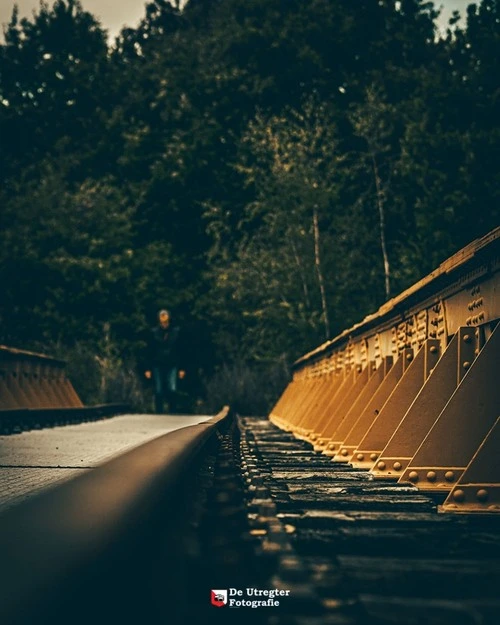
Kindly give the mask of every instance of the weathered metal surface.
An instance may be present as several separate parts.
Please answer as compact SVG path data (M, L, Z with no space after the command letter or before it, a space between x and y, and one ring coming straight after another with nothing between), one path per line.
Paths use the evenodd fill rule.
M376 456L377 466L381 467L379 456L395 429L401 421L409 407L422 387L431 368L435 366L439 357L439 342L434 339L428 339L416 354L406 354L409 362L400 380L367 431L354 453L352 460L353 465L368 468L373 466L373 456ZM363 456L363 460L358 459L358 456Z
M500 319L500 227L475 241L440 265L438 269L381 307L377 312L301 358L294 364L294 378L305 381L309 375L315 379L314 385L291 383L298 392L280 420L272 421L299 437L314 443L314 450L332 458L337 462L349 462L358 467L370 468L375 478L410 481L420 489L448 492L458 480L498 414L498 386L495 382L499 370L497 324ZM308 401L303 395L315 388Z
M65 364L62 360L31 352L0 346L0 410L59 408L76 408L84 406L65 373Z
M431 371L424 385L380 455L379 461L385 464L384 470L375 464L371 471L375 477L398 479L406 468L432 426L456 389L466 371L459 363L470 362L474 360L478 342L475 338L479 331L461 327L453 337L445 352Z
M331 386L325 396L325 400L318 411L318 419L312 423L308 423L308 428L307 439L314 442L318 449L322 449L322 444L318 441L325 425L329 420L332 410L339 398L346 379L343 371L336 371L333 377Z
M367 363L362 371L356 371L354 382L348 390L342 401L340 401L334 412L333 410L332 417L322 433L321 438L325 439L330 442L333 438L338 428L351 408L367 385L375 369L375 362ZM329 455L332 455L330 446L326 453L330 452Z
M499 324L475 359L472 363L459 363L467 372L410 462L399 480L418 484L419 488L427 490L449 491L457 482L498 417L500 402L500 386L498 382L498 373L500 369L500 326Z
M450 493L442 506L441 511L466 512L500 512L500 417L499 417L472 459L464 473Z
M185 590L179 582L184 579L184 568L189 555L185 548L185 527L182 537L178 519L187 525L183 508L190 503L190 480L195 478L197 463L211 442L216 441L227 420L229 410L225 409L208 422L183 428L155 439L75 479L6 511L0 517L0 541L2 581L0 585L0 622L4 625L58 624L111 623L160 623L165 619L164 584L175 599L167 617L169 622L178 623L177 601Z
M405 364L409 362L407 356L412 355L412 350L405 350L404 354L391 366L390 361L386 361L382 364L386 370L390 366L381 383L363 410L360 416L347 435L340 448L339 457L335 456L335 460L346 461L350 461L356 449L376 417L380 412L383 406L392 393L404 373ZM358 461L365 460L360 457ZM371 461L376 460L375 456Z
M335 395L332 401L328 406L323 418L318 424L315 433L318 435L315 441L315 448L319 448L323 449L327 446L328 440L328 430L331 423L335 422L338 409L351 394L360 373L357 369L353 368L345 373L346 375L341 385Z
M325 451L326 455L334 455L338 454L343 442L354 425L357 421L368 402L382 382L388 364L382 362L378 368L374 360L369 363L368 379L358 395L354 399L351 405L346 407L346 412L343 418L332 435Z

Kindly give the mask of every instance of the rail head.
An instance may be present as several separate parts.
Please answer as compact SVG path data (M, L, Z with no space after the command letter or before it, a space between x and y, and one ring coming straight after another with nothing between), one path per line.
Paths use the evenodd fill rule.
M4 625L46 622L43 617L69 588L77 588L80 584L80 573L85 578L86 592L92 592L102 578L101 568L120 578L123 573L123 553L132 553L140 542L149 538L144 535L166 503L174 514L179 485L196 464L204 448L229 421L231 410L227 406L209 421L174 431L138 447L80 476L31 499L0 516L0 544L2 580L0 587L0 622ZM130 576L141 574L133 569L134 557L128 563Z

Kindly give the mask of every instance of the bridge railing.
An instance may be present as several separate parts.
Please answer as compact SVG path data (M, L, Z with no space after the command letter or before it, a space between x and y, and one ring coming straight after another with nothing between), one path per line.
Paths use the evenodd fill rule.
M500 512L500 464L498 460L500 389L498 373L500 369L500 232L499 228L472 243L440 265L436 270L410 288L386 303L374 314L302 357L295 363L293 379L271 412L270 419L277 425L312 443L316 452L370 471L376 479L410 482L424 491L446 496L442 511L465 511Z
M83 407L82 403L66 374L66 365L64 361L40 354L4 346L0 346L0 410L30 409L45 408L62 408Z
M123 404L110 404L95 406L84 406L67 375L65 361L41 354L0 345L0 433L7 433L44 426L103 417L125 411L128 407Z

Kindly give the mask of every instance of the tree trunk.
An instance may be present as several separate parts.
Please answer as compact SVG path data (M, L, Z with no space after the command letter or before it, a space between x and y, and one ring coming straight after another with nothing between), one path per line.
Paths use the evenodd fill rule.
M298 253L292 236L290 236L290 240L291 246L293 253L294 259L296 263L301 280L304 297L304 302L307 310L311 309L311 304L309 295L309 291L304 270L303 265L300 258Z
M377 204L379 213L379 222L381 246L384 266L385 290L386 299L389 299L390 295L390 268L386 245L385 232L385 222L384 199L384 195L378 170L377 162L374 153L371 154L374 174L376 189Z
M328 313L326 299L325 289L323 275L321 266L320 249L320 238L317 208L315 205L313 211L313 224L314 240L315 264L318 280L321 296L322 308L326 340L330 339L330 330Z

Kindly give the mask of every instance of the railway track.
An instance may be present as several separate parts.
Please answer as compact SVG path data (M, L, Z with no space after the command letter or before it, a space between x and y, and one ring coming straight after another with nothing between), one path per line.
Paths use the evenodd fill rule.
M392 623L396 624L417 623L497 623L500 606L498 591L500 579L500 519L494 515L460 515L438 514L437 508L443 496L422 494L413 484L398 484L377 480L367 471L314 452L312 445L274 427L268 420L240 418L242 466L249 505L256 510L250 517L253 533L263 536L262 550L275 552L275 568L269 582L291 590L291 598L284 605L277 623Z
M227 409L211 421L153 441L79 478L0 515L0 543L3 579L0 585L0 621L6 625L37 623L139 622L176 624L225 622L262 623L273 625L494 625L500 610L500 477L499 453L500 228L462 250L431 274L355 326L296 361L293 379L267 418L231 416ZM15 375L6 382L16 385Z
M263 623L278 625L422 623L489 625L498 622L500 567L500 520L497 514L438 514L438 506L444 495L422 493L414 486L377 481L366 469L353 468L314 451L313 446L274 426L268 419L219 415L215 422L189 427L151 442L81 477L0 515L1 572L0 611L4 625L37 623L138 622L179 624L224 622ZM211 590L227 591L227 604L219 608L211 604Z

